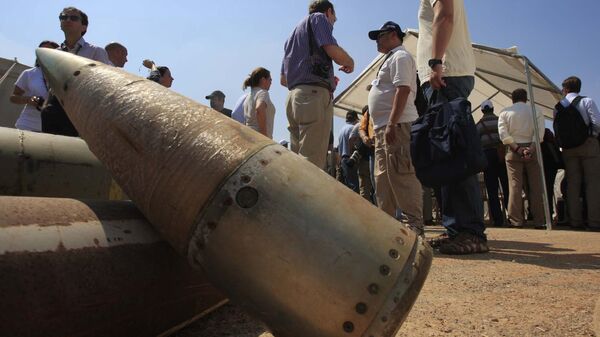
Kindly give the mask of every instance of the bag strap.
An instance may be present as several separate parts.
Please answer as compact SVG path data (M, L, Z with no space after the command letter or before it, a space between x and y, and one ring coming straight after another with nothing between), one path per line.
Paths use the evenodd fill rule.
M314 34L312 29L310 15L309 16L307 19L307 27L309 39L309 55L312 57L314 54L314 46L316 43L314 38Z
M588 126L588 135L591 136L593 135L593 128L594 126L590 117L586 115L584 118L584 123L587 118ZM573 99L573 101L569 104L574 107L573 108L580 113L580 112L577 108L577 106L584 97L585 99L585 96L578 96Z

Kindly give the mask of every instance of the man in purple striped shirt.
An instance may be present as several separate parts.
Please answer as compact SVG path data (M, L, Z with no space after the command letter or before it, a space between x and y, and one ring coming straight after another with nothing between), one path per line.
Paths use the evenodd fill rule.
M332 3L327 0L316 0L309 5L309 15L298 24L286 42L284 48L284 55L281 71L281 84L290 90L286 101L286 109L289 125L291 150L305 157L311 162L321 168L325 168L326 159L329 136L331 131L333 114L332 93L335 89L333 65L332 61L341 66L340 70L346 73L351 73L354 68L354 61L338 44L332 34L333 26L336 20L335 10Z

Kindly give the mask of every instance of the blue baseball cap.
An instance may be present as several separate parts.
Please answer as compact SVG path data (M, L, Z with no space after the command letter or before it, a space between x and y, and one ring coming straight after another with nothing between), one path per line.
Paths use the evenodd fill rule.
M371 40L376 40L380 33L390 31L395 31L397 32L399 37L401 38L405 36L405 32L402 32L401 27L396 23L392 21L387 21L389 22L384 23L380 29L378 30L374 30L369 32L368 35Z

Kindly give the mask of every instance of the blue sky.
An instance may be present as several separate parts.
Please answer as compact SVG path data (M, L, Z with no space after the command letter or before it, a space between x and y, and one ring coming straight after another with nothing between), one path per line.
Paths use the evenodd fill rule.
M35 0L24 3L9 0L2 4L3 14L0 23L0 57L11 59L15 57L22 63L31 65L34 60L34 49L41 40L48 39L60 42L64 39L59 26L58 15L63 7L73 5L85 11L91 19L86 40L101 47L112 41L119 41L129 48L129 61L124 68L131 73L146 77L147 71L140 64L144 58L154 59L159 65L169 66L175 79L172 89L203 104L208 104L204 97L215 89L221 89L227 96L225 106L231 108L242 92L242 82L252 69L260 65L272 71L274 80L270 95L276 107L274 140L289 139L284 107L287 89L277 84L285 40L295 25L306 15L308 0L252 1L231 0L211 1L162 1L152 0L143 2L106 0L102 1L75 0L64 2ZM522 1L464 0L473 42L500 48L506 48L515 45L558 86L566 76L577 75L583 80L582 94L600 100L600 66L598 62L600 47L600 2L593 0L550 1L544 0L530 0ZM340 82L338 92L347 86L377 54L375 44L367 38L367 32L390 20L397 22L403 28L417 28L418 0L334 0L338 19L334 27L334 35L340 44L355 59L356 71L350 75L339 73ZM343 123L342 119L336 118L335 135Z

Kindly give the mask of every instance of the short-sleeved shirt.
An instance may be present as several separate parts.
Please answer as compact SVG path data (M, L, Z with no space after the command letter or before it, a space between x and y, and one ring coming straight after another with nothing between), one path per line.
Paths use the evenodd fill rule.
M270 98L269 92L258 87L254 87L246 98L244 105L244 114L246 121L246 125L257 131L260 130L259 129L256 111L256 106L264 102L266 105L266 125L267 137L272 138L275 112L275 107Z
M244 93L237 101L235 105L231 114L231 118L245 125L244 107L244 103L248 94Z
M42 70L38 66L24 71L23 71L17 80L14 86L18 87L24 91L23 96L36 96L43 97L45 101L48 96L48 90L45 83ZM39 110L30 105L25 105L15 125L16 129L41 132L41 115Z
M340 131L338 138L338 151L339 153L342 157L351 155L353 151L354 150L350 149L349 142L350 137L352 132L354 128L354 124L350 123L346 123L346 125L344 125Z
M337 45L337 40L332 36L333 27L324 13L313 13L302 20L293 31L285 43L281 74L287 79L287 86L290 90L299 85L304 84L319 84L327 87L331 90L335 90L335 85L333 67L332 61L322 47L326 45ZM329 67L327 79L312 73L313 64L322 64ZM308 19L310 22L316 46L313 50L313 57L310 56L310 40L308 30Z
M453 12L454 21L452 34L443 58L444 76L452 77L467 76L474 76L476 66L469 33L465 8L463 0L454 0L453 5ZM432 37L434 13L433 7L439 0L421 0L419 12L419 37L417 45L417 60L419 77L422 83L429 81L431 70L427 62L432 58L433 41Z
M414 103L416 92L416 68L414 60L407 50L403 46L399 46L391 51L392 55L387 58L378 72L376 78L373 82L368 98L369 112L373 122L375 130L387 125L391 112L397 86L406 86L410 87L410 91L405 108L397 122L400 123L406 123L415 121L418 117L418 113Z
M109 60L108 55L104 48L103 48L90 44L82 37L76 44L73 49L68 49L64 42L59 49L79 56L88 58L97 61L101 62L108 65L113 65L111 61Z

